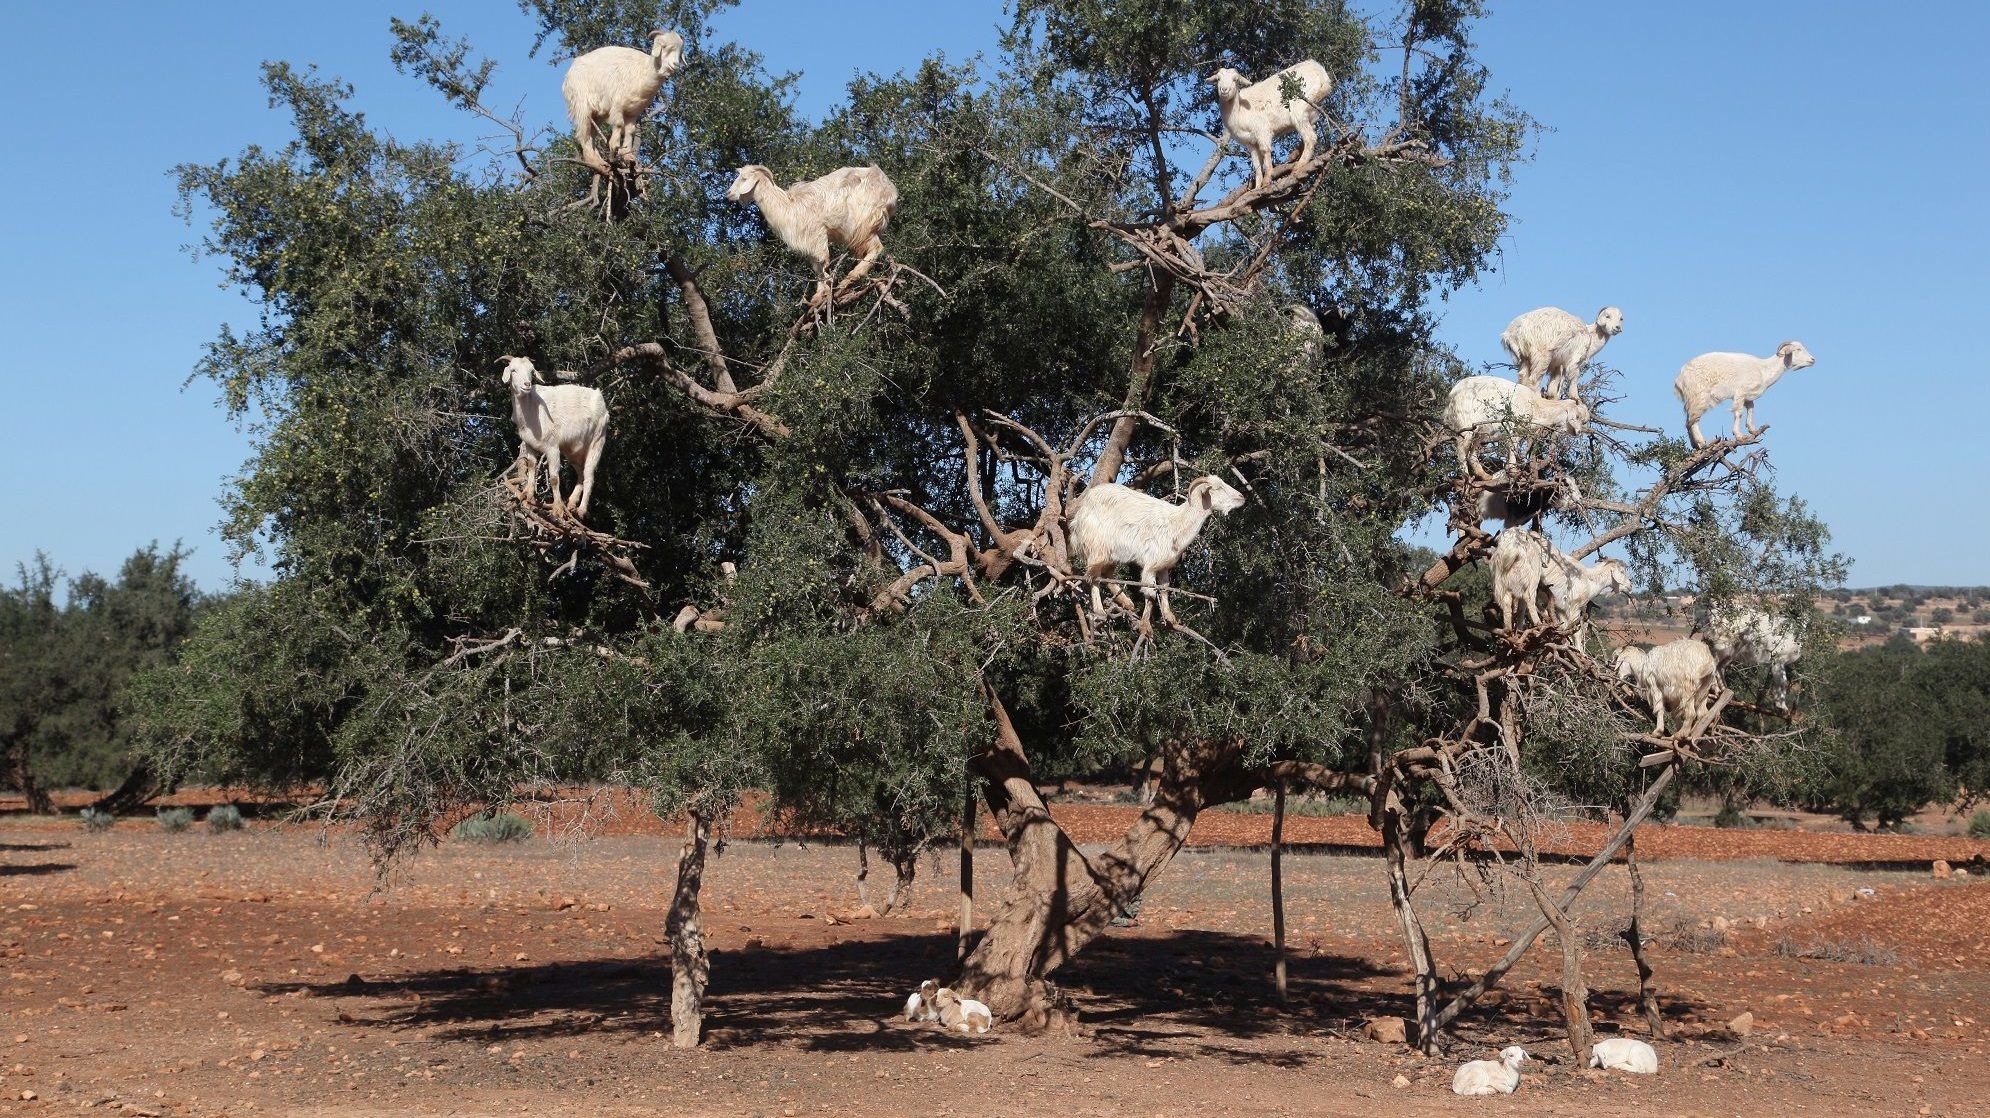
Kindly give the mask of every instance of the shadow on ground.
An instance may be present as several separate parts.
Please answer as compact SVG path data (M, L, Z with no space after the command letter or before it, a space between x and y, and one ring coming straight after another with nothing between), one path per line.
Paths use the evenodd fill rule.
M75 863L49 862L45 863L13 864L0 865L0 877L29 876L40 876L73 871L76 867Z
M1098 942L1054 977L1077 1000L1094 1056L1193 1056L1289 1066L1317 1057L1302 1045L1279 1045L1279 1039L1354 1034L1368 1017L1404 1013L1404 981L1397 968L1354 956L1296 951L1289 960L1289 997L1282 1005L1269 990L1273 953L1261 937L1203 930L1113 937ZM782 1045L827 1052L906 1051L979 1042L900 1020L904 996L920 978L951 972L954 940L949 934L899 934L794 948L762 946L714 953L706 1026L712 1048ZM486 969L441 968L372 983L357 975L341 983L268 983L267 993L301 992L338 1001L342 1024L428 1031L430 1035L482 1043L607 1033L669 1032L670 968L666 957L538 963ZM1561 1027L1552 989L1479 1009L1459 1023L1464 1030L1538 1036ZM1599 1010L1626 1004L1605 992L1592 1002Z

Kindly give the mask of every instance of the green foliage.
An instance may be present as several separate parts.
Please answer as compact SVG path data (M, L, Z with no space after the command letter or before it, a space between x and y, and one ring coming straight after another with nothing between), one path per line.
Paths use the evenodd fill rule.
M1466 715L1436 606L1397 593L1429 560L1396 537L1429 511L1444 468L1424 454L1425 423L1463 364L1432 341L1435 309L1489 266L1505 231L1504 192L1532 122L1496 95L1470 39L1484 6L1471 0L1418 0L1385 26L1337 4L1293 0L1023 0L995 61L862 76L818 126L794 115L790 82L708 28L715 0L527 0L553 59L669 26L687 39L685 63L642 131L650 194L612 222L571 204L587 186L562 125L522 124L521 151L493 156L375 130L352 87L294 64L269 63L263 79L293 138L178 172L182 206L229 279L262 309L251 328L220 331L198 369L256 435L255 454L228 498L227 538L238 551L267 550L274 577L205 613L177 662L144 673L135 702L160 772L273 789L322 782L383 856L429 841L466 804L507 802L526 785L598 780L646 790L658 811L724 813L755 788L798 823L836 828L895 856L951 835L999 694L1043 779L1126 765L1173 741L1234 744L1244 766L1283 758L1365 769L1364 710L1377 693L1400 700L1391 750ZM1034 524L1046 508L1043 469L1005 419L1068 447L1084 477L1104 438L1090 420L1127 400L1129 372L1151 358L1153 385L1126 461L1166 496L1197 473L1227 471L1248 486L1246 507L1210 524L1174 574L1187 633L1080 632L1069 600L984 526ZM1206 75L1226 63L1259 77L1308 56L1337 76L1328 115L1367 138L1414 137L1430 164L1353 160L1328 172L1307 206L1213 224L1194 245L1215 271L1264 263L1250 298L1218 317L1136 267L1106 222L1141 223L1198 177L1218 122ZM639 545L645 594L584 559L563 570L512 538L493 478L513 459L515 434L494 361L514 352L604 391L614 420L589 523ZM782 183L875 161L901 189L886 245L945 292L903 278L888 304L847 308L820 329L795 326L808 271L722 190L745 162L766 163ZM1719 597L1773 592L1799 607L1840 568L1809 509L1752 478L1730 490L1681 495L1659 513L1693 530L1631 545L1649 582L1673 573ZM1578 808L1614 804L1637 769L1606 687L1577 673L1544 673L1554 690L1526 710L1527 778ZM394 63L475 113L495 67L426 16L394 23ZM720 384L722 371L787 433L777 438L692 402L671 375ZM1587 494L1623 495L1598 442L1573 439L1559 451ZM1275 308L1296 300L1326 311L1327 336L1307 345ZM727 364L705 350L678 277L694 274ZM1212 164L1198 204L1214 203L1248 174L1236 157ZM973 577L930 577L955 544L932 524L964 532ZM688 602L724 628L678 632L669 620ZM1454 585L1469 612L1485 599L1484 578L1465 571ZM1659 439L1632 466L1678 461L1684 446ZM620 347L649 340L668 360L610 361ZM553 72L538 71L545 92L526 111L551 118ZM1133 326L1146 306L1154 322L1150 354ZM963 421L982 425L975 454L963 451Z
M157 823L164 832L176 834L186 831L194 821L194 813L191 809L182 807L159 808L155 816Z
M513 812L469 816L457 823L450 833L456 840L491 844L522 842L530 838L534 832L530 822Z
M85 806L79 813L79 821L88 832L99 833L110 830L116 824L116 816L112 813Z
M135 766L135 725L127 716L127 686L134 676L171 661L204 601L180 568L188 553L177 547L164 553L153 544L135 551L123 564L114 582L88 572L67 581L45 556L18 570L15 584L0 590L0 740L11 763L24 763L40 786L109 788L124 780Z
M1937 641L1923 648L1905 639L1840 655L1823 684L1823 706L1835 734L1825 752L1825 771L1811 798L1858 824L1871 816L1883 827L1897 827L1905 818L1931 802L1981 797L1990 785L1990 642Z
M1973 814L1969 822L1967 832L1971 838L1990 839L1990 810L1979 810Z
M210 808L205 819L205 824L212 833L218 834L242 830L245 826L244 818L239 808L232 804L221 804Z

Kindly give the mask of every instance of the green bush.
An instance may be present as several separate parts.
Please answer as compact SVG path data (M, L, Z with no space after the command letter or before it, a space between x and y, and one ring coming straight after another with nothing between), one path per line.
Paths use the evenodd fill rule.
M222 804L209 809L205 822L212 833L220 833L241 830L245 825L241 812L234 804Z
M1972 817L1968 826L1968 833L1971 838L1990 839L1990 809L1977 811Z
M500 814L472 816L461 821L451 831L452 837L462 841L493 843L521 842L531 837L534 830L528 821L512 812Z
M84 807L79 814L80 820L87 831L94 833L106 831L115 826L116 818L112 813L99 810L93 807Z
M1712 821L1713 827L1727 829L1744 829L1752 826L1752 818L1733 804L1724 804Z
M190 809L182 807L160 808L156 813L157 822L161 829L169 833L179 833L188 829L194 820L194 812Z

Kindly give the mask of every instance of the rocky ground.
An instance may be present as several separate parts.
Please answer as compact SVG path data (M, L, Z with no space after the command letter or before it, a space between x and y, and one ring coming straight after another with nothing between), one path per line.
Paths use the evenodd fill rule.
M1663 1073L1650 1080L1571 1069L1559 1034L1553 961L1537 950L1439 1061L1360 1038L1364 1019L1401 1011L1405 983L1377 860L1356 850L1358 820L1292 819L1296 840L1321 844L1286 861L1294 981L1283 1006L1271 995L1264 854L1238 849L1193 849L1170 866L1138 916L1057 976L1081 1006L1086 1036L954 1038L895 1019L905 991L953 961L951 856L924 865L910 913L853 921L855 855L848 847L737 841L712 864L706 895L715 960L708 1044L688 1054L667 1046L668 963L660 925L675 841L645 833L489 848L447 842L381 880L348 837L266 823L237 834L165 833L145 819L88 835L71 820L0 819L0 1109L173 1114L1141 1114L1360 1114L1366 1118L1521 1107L1518 1114L1990 1114L1989 884L1981 876L1935 881L1921 857L1932 851L1962 864L1984 844L1869 836L1654 828L1642 838L1669 1038L1658 1043ZM1532 910L1438 871L1421 894L1447 978L1485 966ZM1581 913L1600 1028L1638 1032L1628 955L1610 937L1626 903L1625 874L1613 869L1586 896ZM1446 1088L1452 1066L1513 1042L1539 1056L1514 1100L1456 1100ZM1207 813L1195 842L1252 841L1254 816ZM994 898L1005 866L999 847L982 849L977 894ZM1109 809L1058 808L1078 830L1110 825Z

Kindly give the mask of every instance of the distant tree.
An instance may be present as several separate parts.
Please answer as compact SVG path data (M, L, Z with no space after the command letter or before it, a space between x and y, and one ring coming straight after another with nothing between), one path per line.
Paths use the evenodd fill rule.
M168 662L190 629L203 598L182 569L186 553L177 547L164 553L151 544L126 559L114 582L88 572L68 582L62 604L55 603L54 588L61 575L42 557L32 569L22 567L16 586L5 592L7 679L0 687L0 723L8 725L8 781L27 795L37 811L50 806L44 790L51 787L117 788L96 806L111 811L128 808L143 799L151 783L126 714L127 686L136 674Z
M1990 644L1982 641L1936 641L1922 647L1901 635L1882 646L1841 654L1823 680L1823 708L1832 729L1816 799L1858 825L1871 817L1882 827L1894 827L1911 814L1932 803L1956 800L1966 804L1990 792Z
M1956 615L1952 607L1942 606L1932 610L1929 616L1931 621L1936 625L1946 625L1953 621Z
M0 751L5 768L0 778L23 795L29 811L44 814L52 811L52 802L36 773L35 758L58 740L50 716L66 702L71 689L58 643L62 632L61 613L54 598L61 575L45 555L38 553L32 563L18 566L15 583L0 591Z

